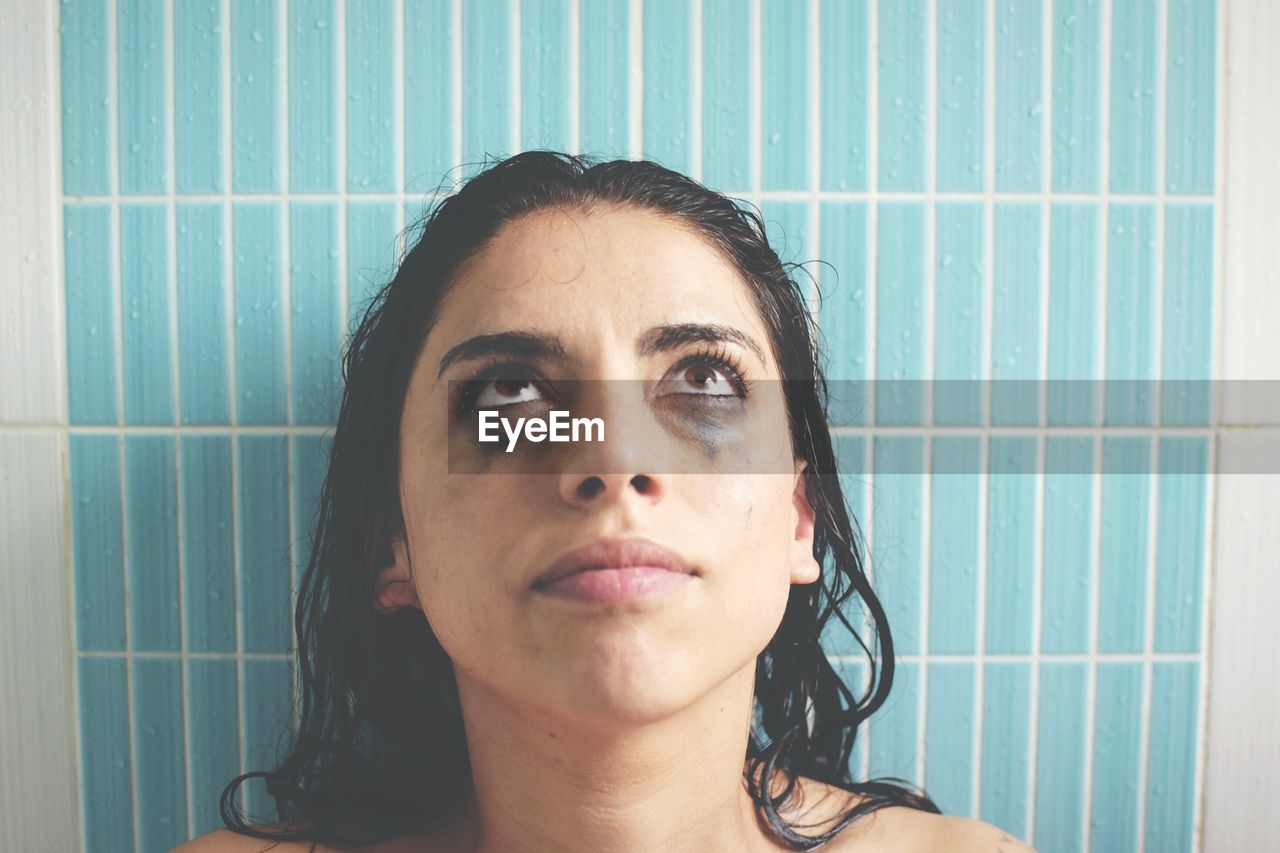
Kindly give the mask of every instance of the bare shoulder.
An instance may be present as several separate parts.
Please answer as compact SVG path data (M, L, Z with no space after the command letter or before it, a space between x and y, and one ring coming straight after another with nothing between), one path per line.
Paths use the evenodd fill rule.
M983 853L1036 853L1032 847L994 825L972 818L940 815L903 806L893 806L879 809L859 819L844 829L821 849L833 853ZM865 798L859 795L810 779L801 779L801 788L805 799L816 804L812 811L806 811L806 819L821 821L825 828Z
M878 853L1037 853L1034 849L1019 839L995 826L977 819L953 816L945 816L903 807L892 807L879 810L866 818L867 824L859 830L856 824L836 838L830 845L832 853L839 851Z
M218 829L195 838L175 848L171 853L256 853L268 851L275 853L290 853L290 851L311 851L311 843L296 841L275 841L248 836L226 829ZM253 827L266 832L277 831L282 827L277 824ZM317 845L316 853L332 849Z

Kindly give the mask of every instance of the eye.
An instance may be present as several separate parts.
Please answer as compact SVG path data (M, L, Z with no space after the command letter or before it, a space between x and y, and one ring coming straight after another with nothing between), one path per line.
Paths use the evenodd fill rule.
M657 396L678 395L720 397L745 397L744 384L739 371L726 359L703 355L682 360L659 384Z
M494 409L509 405L537 400L541 390L534 380L526 378L495 378L486 380L479 380L475 391L472 396L472 405L477 409Z

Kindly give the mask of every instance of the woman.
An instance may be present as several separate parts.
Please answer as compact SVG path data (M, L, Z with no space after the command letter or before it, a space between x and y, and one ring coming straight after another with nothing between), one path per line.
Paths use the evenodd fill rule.
M888 696L893 670L892 644L882 608L867 581L835 469L815 340L803 294L767 243L760 218L683 176L642 160L600 163L552 152L525 152L490 167L433 210L396 274L365 315L345 358L346 386L296 621L304 689L301 726L285 761L263 777L286 824L247 826L234 804L240 776L223 793L224 829L184 845L183 850L249 850L330 849L365 843L378 850L502 851L1027 850L1020 842L977 820L943 817L930 799L889 781L852 782L847 768L857 728ZM854 697L822 653L821 634L854 629L838 610L856 591L868 609L884 659L883 677L862 697ZM488 444L478 441L478 411L531 420L570 407L601 419L605 441Z

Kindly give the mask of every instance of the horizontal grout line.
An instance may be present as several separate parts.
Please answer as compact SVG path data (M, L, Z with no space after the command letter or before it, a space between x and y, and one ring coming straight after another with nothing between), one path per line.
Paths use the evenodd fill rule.
M1170 195L1163 193L1126 194L1122 193L1018 192L878 191L770 190L755 192L744 189L722 189L716 191L737 198L758 197L766 201L859 200L917 200L942 199L954 201L1005 201L1018 202L1088 201L1107 202L1164 202L1172 204L1216 203L1220 198L1213 194ZM412 201L444 199L453 193L418 193L346 193L336 192L228 193L105 195L86 195L62 196L63 204L88 203L109 203L267 201Z
M289 653L199 652L157 652L135 651L126 652L110 651L92 651L78 650L76 653L78 657L116 659L170 659L174 660L193 659L224 660L276 660L291 661L294 656Z
M1191 437L1215 437L1243 429L1280 427L1275 424L1222 424L1199 426L1169 425L1144 426L1004 425L975 424L910 426L898 425L840 425L830 424L831 434L854 435L871 433L897 435L926 435L936 433L951 433L1004 435L1053 434L1153 437L1175 434ZM147 425L75 425L63 423L0 423L0 432L67 431L72 434L101 435L130 434L201 434L330 435L336 430L336 425L211 425L189 426Z

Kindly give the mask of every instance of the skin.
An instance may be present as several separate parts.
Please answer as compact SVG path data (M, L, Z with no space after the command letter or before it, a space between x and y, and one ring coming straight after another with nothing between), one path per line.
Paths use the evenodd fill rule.
M412 376L401 425L401 503L407 536L392 543L397 563L382 572L376 607L421 607L455 667L475 782L469 806L449 825L383 846L385 850L522 851L787 850L766 831L742 781L757 658L781 622L791 585L816 582L820 569L813 557L814 512L803 495L802 465L791 458L779 383L752 385L744 418L718 444L672 415L666 392L698 392L699 380L676 363L705 347L694 344L642 355L636 346L654 326L694 323L732 327L759 347L724 341L750 379L779 379L767 332L738 273L700 235L646 210L542 211L510 224L458 271ZM445 402L450 379L466 379L487 360L456 359L438 373L444 354L469 338L511 331L534 332L559 339L564 357L524 360L549 382L590 378L640 381L593 384L578 403L606 421L610 442L561 446L555 453L493 454L466 443ZM676 550L697 573L677 590L614 606L565 601L531 589L532 581L559 556L601 536L643 536ZM947 850L1029 850L986 824L893 807L855 824L824 849L926 850L945 837ZM858 798L805 779L789 816L821 827ZM232 846L188 849L261 849L268 843L217 832L191 844L218 839ZM488 400L501 400L511 386L490 382ZM528 414L547 404L525 401Z

